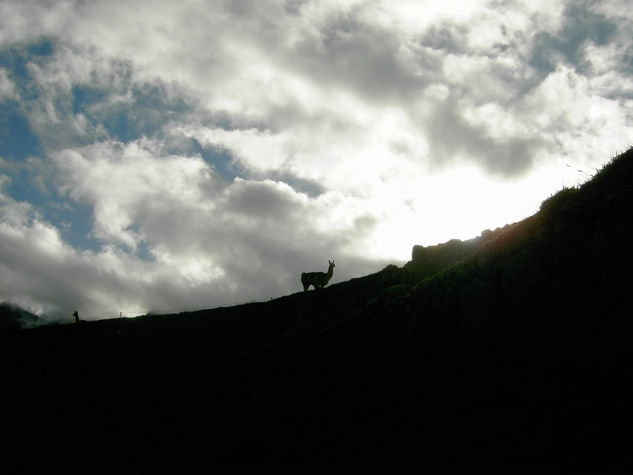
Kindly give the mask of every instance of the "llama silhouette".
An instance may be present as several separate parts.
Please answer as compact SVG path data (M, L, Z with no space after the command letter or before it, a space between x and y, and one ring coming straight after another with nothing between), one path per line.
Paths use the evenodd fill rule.
M335 267L334 260L330 262L328 259L329 266L327 272L309 272L301 274L301 282L305 291L307 291L310 285L314 286L315 290L322 288L328 283L332 276L334 267Z
M80 319L79 318L78 310L74 310L73 315L74 319L75 317L75 322L78 323L79 323Z

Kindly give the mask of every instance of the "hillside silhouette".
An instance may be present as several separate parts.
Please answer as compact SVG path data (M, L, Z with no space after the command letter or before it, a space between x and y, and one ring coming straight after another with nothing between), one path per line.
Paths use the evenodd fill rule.
M32 327L41 324L38 316L19 307L6 302L0 302L0 335L4 333L9 333Z
M3 457L31 454L23 463L66 463L89 469L177 470L223 463L415 461L421 468L441 467L512 466L538 470L624 472L632 470L633 325L629 303L633 254L633 149L626 151L579 188L566 188L543 202L539 212L523 221L485 232L474 239L412 249L412 259L401 268L392 265L375 274L265 302L186 313L33 328L4 335L1 348L5 408Z

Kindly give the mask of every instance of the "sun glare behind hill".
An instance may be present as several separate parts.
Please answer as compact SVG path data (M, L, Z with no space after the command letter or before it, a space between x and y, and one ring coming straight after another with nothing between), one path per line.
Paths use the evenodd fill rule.
M542 165L525 176L512 180L500 180L486 174L475 166L467 166L441 171L411 185L415 190L414 198L394 206L390 214L378 225L370 247L378 256L398 260L409 259L412 244L432 245L454 239L466 240L477 236L485 229L494 229L523 219L537 212L543 200L565 187L578 185L587 180L588 175L557 162L550 165Z

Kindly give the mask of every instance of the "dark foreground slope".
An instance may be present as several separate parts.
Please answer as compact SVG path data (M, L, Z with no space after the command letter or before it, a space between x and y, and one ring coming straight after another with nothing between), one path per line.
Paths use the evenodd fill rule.
M0 305L0 335L7 333L15 332L23 329L32 327L40 324L39 318L34 314L9 303L1 302Z
M627 151L579 189L566 189L546 201L537 215L465 242L453 241L438 246L414 248L412 261L402 268L391 266L376 274L335 285L318 292L298 293L269 302L191 313L36 328L6 337L1 349L4 404L2 451L5 457L25 456L23 463L63 463L87 469L183 470L223 462L417 462L421 469L445 465L476 466L510 465L528 468L624 472L632 469L633 324L629 303L633 231L633 150Z

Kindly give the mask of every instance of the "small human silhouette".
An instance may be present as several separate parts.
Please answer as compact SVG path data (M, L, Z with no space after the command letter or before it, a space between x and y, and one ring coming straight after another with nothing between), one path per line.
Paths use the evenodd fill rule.
M75 310L73 313L73 317L75 318L75 322L78 323L79 323L80 319L79 318L78 310Z

